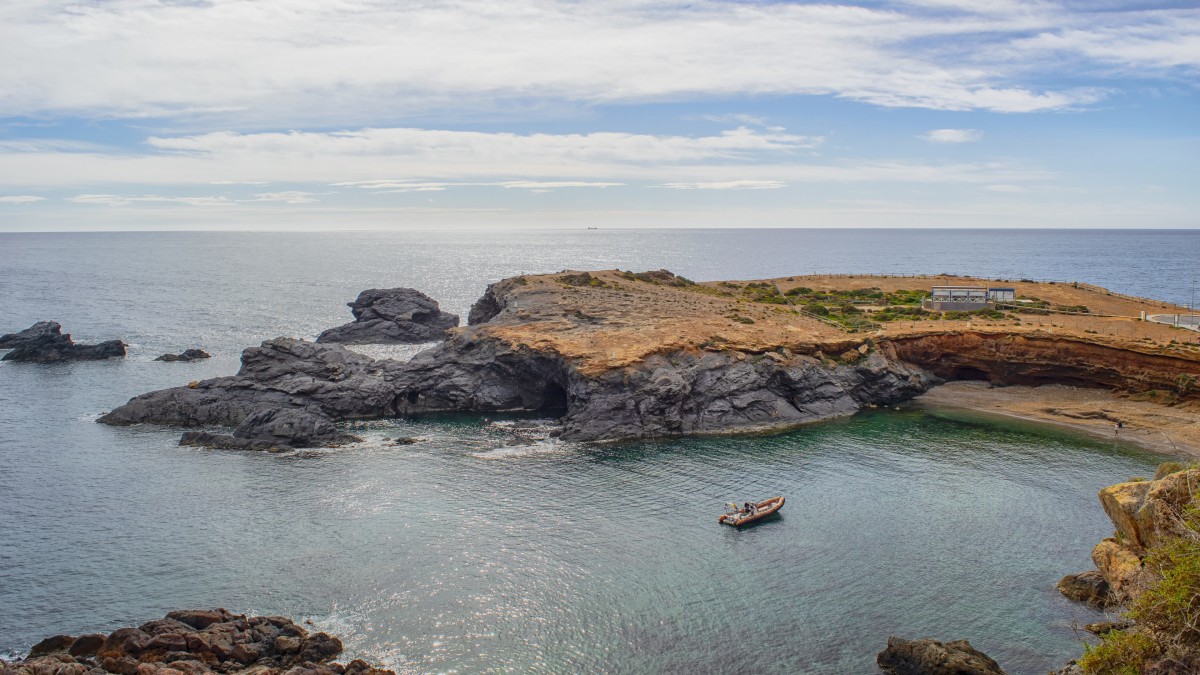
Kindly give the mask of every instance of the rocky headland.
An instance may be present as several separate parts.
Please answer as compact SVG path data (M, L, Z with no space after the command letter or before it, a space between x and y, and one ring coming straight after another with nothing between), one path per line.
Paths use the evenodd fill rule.
M138 627L121 628L109 634L89 634L76 637L64 635L50 637L34 645L25 659L9 663L0 660L0 675L194 675L248 673L263 675L393 675L393 671L377 669L358 659L344 665L333 661L344 650L340 640L323 632L311 633L287 618L279 616L253 617L233 614L223 609L172 611L165 618L147 622Z
M0 336L0 349L12 349L1 359L7 361L40 362L55 362L77 360L98 360L126 356L126 345L120 340L111 340L92 345L78 344L73 341L70 334L63 334L59 323L52 321L41 321L25 330Z
M109 424L153 423L189 427L216 425L237 427L258 411L275 409L322 417L332 422L446 412L533 412L559 417L564 439L603 440L685 434L739 432L785 428L908 400L945 380L972 379L999 385L1071 384L1136 392L1168 392L1176 404L1197 400L1200 352L1177 328L1138 321L1139 307L1152 307L1152 302L1117 297L1095 288L1015 282L1018 292L1089 309L1090 314L927 315L908 309L899 321L887 298L912 293L897 288L973 282L962 278L793 277L766 281L695 283L665 271L638 273L611 271L515 277L491 285L469 313L468 327L440 329L447 339L406 362L372 359L336 345L280 337L244 351L238 374L138 396L100 419ZM880 317L880 321L839 322L807 310L792 299L815 295L868 299L834 308L841 312ZM354 312L368 318L373 299Z
M447 337L447 331L458 326L459 316L441 311L438 303L428 296L414 289L406 288L370 289L361 292L354 302L348 303L355 320L350 323L324 331L315 340L320 343L365 344L410 344L439 341Z
M1058 584L1058 589L1069 598L1101 608L1126 610L1122 618L1088 625L1087 630L1101 636L1101 644L1088 650L1079 661L1071 664L1061 674L1134 672L1166 675L1200 672L1200 479L1200 468L1187 468L1171 461L1160 466L1153 480L1135 479L1101 489L1099 499L1116 530L1094 547L1091 558L1098 569L1066 576Z

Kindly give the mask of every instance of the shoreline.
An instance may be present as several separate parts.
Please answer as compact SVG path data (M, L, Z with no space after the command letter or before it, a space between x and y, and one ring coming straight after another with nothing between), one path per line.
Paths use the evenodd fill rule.
M1156 453L1182 458L1200 459L1200 409L1188 406L1169 406L1143 401L1135 401L1106 390L1057 385L996 387L982 381L955 381L939 385L911 400L911 404L928 409L949 409L968 410L1072 429L1100 439L1122 441ZM1119 433L1114 433L1117 420L1124 424Z

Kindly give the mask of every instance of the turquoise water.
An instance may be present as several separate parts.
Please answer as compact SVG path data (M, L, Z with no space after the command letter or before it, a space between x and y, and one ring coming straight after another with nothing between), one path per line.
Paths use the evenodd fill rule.
M0 363L0 651L19 652L47 634L108 630L193 605L302 616L344 637L351 652L406 672L678 672L867 673L889 634L970 640L1013 673L1044 673L1079 653L1081 638L1070 626L1096 615L1059 597L1052 584L1065 574L1088 569L1090 547L1112 530L1095 497L1102 486L1151 471L1160 457L1061 431L961 413L884 409L779 435L681 439L601 446L564 444L548 438L546 421L451 418L380 422L354 427L367 442L349 448L276 456L177 447L178 429L104 427L93 419L136 393L235 371L239 349L275 335L311 336L350 317L344 303L367 286L416 285L463 314L486 283L511 273L590 267L669 268L698 279L797 273L854 243L863 233L789 234L750 234L600 233L500 235L0 235L0 330L23 328L39 318L56 318L81 339L125 338L135 345L125 361L48 365ZM1106 279L1119 265L1059 265L1058 273L1139 293L1166 259L1147 254L1127 276ZM724 502L787 495L782 517L739 532L715 523ZM900 255L862 244L859 272L896 260L940 272L945 261L913 239ZM1020 245L1100 255L1094 238L1059 233ZM216 353L209 362L156 364L152 357L195 345ZM1043 276L1039 254L1011 263L1013 276ZM385 442L397 434L425 439L410 447ZM1197 244L1193 235L1174 239L1176 252ZM757 255L719 257L736 244ZM403 359L414 350L374 350Z

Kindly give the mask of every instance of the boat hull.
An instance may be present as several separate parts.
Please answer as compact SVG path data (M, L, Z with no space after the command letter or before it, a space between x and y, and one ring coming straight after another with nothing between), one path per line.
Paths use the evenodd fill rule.
M785 498L778 496L755 504L755 512L751 514L740 512L732 514L725 514L719 517L718 522L736 527L742 527L762 520L778 512L784 506Z

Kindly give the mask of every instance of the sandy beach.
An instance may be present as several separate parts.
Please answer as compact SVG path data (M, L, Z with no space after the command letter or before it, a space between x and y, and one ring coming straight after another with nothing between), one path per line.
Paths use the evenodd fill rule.
M967 409L1070 427L1099 437L1120 439L1155 451L1174 455L1200 458L1200 405L1193 403L1171 406L1145 401L1133 400L1127 396L1103 390L1054 385L1034 387L1022 386L995 387L982 381L955 381L936 387L914 400L919 406Z

